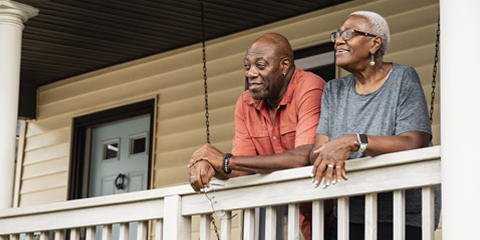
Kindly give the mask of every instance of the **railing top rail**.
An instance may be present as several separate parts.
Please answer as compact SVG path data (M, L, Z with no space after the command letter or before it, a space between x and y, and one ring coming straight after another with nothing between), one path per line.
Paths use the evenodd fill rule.
M391 166L416 162L431 160L440 158L441 148L440 146L429 147L381 155L374 157L368 157L346 161L346 173L368 169ZM226 189L257 185L276 182L288 181L310 177L312 166L304 166L306 167L295 168L277 171L267 174L257 174L233 178L226 180L218 180L213 182L225 185L222 190Z
M156 199L161 199L169 195L180 195L193 194L195 193L189 185L183 185L179 186L158 189L154 189L142 191L104 196L72 200L62 202L45 204L41 205L18 208L12 208L0 210L0 219L12 216L28 215L64 211L98 207L125 204L135 202L146 201Z
M311 166L279 171L268 174L259 174L235 178L224 181L215 181L225 185L225 187L215 188L215 199L221 203L225 210L230 210L259 207L320 199L334 198L344 196L351 196L374 192L384 192L399 189L405 189L437 184L441 183L440 152L440 146L431 147L381 155L376 157L370 157L347 161L345 166L350 180L330 187L324 190L320 188L314 188L310 181ZM209 202L204 195L184 195L182 209L182 215L190 215L208 213L213 212Z

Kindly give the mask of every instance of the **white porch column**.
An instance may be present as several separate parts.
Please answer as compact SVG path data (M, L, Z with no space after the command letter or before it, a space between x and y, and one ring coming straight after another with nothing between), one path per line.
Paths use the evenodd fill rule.
M38 10L32 7L12 1L4 0L0 0L0 209L10 208L12 205L13 185L15 150L15 142L16 126L18 107L19 85L20 61L21 51L22 31L24 27L23 23L32 17L38 15Z
M480 156L478 151L480 142L480 124L479 120L480 110L480 78L478 71L480 64L480 43L480 0L440 0L441 34L440 46L441 60L441 127L442 161L442 226L443 239L478 239L479 232L478 223L478 217L480 213L480 192L479 184Z

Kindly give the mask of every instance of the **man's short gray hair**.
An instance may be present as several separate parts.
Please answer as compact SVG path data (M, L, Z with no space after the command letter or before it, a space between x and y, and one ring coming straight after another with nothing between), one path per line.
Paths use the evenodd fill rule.
M383 43L381 47L380 47L378 51L378 55L377 55L379 59L383 59L383 57L390 42L390 38L389 27L387 21L380 15L374 12L366 11L357 11L350 14L349 17L353 15L356 15L361 16L366 18L371 25L372 27L372 32L369 33L382 37Z

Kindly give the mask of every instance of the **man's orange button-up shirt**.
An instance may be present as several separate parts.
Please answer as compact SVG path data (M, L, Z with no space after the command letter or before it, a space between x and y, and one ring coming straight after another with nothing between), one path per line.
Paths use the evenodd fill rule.
M272 121L269 107L265 100L254 100L251 96L248 90L243 93L237 101L235 113L235 136L233 142L232 155L266 155L282 153L286 151L291 150L301 145L310 144L314 144L315 140L316 128L319 120L321 107L321 99L325 83L323 79L313 73L304 71L301 69L296 69L285 94L276 111L273 123Z

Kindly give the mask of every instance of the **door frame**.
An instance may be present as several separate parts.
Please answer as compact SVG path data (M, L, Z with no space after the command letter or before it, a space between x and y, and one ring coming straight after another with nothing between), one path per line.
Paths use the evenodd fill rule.
M73 118L71 157L70 164L70 174L68 196L69 200L84 198L83 190L85 182L85 166L90 164L85 164L85 160L90 158L86 154L89 141L87 141L90 134L89 129L94 126L120 121L144 115L150 115L149 147L148 149L149 153L148 176L147 189L151 189L151 179L152 175L151 170L152 166L153 146L155 114L155 108L156 102L154 98L147 100L114 108Z

